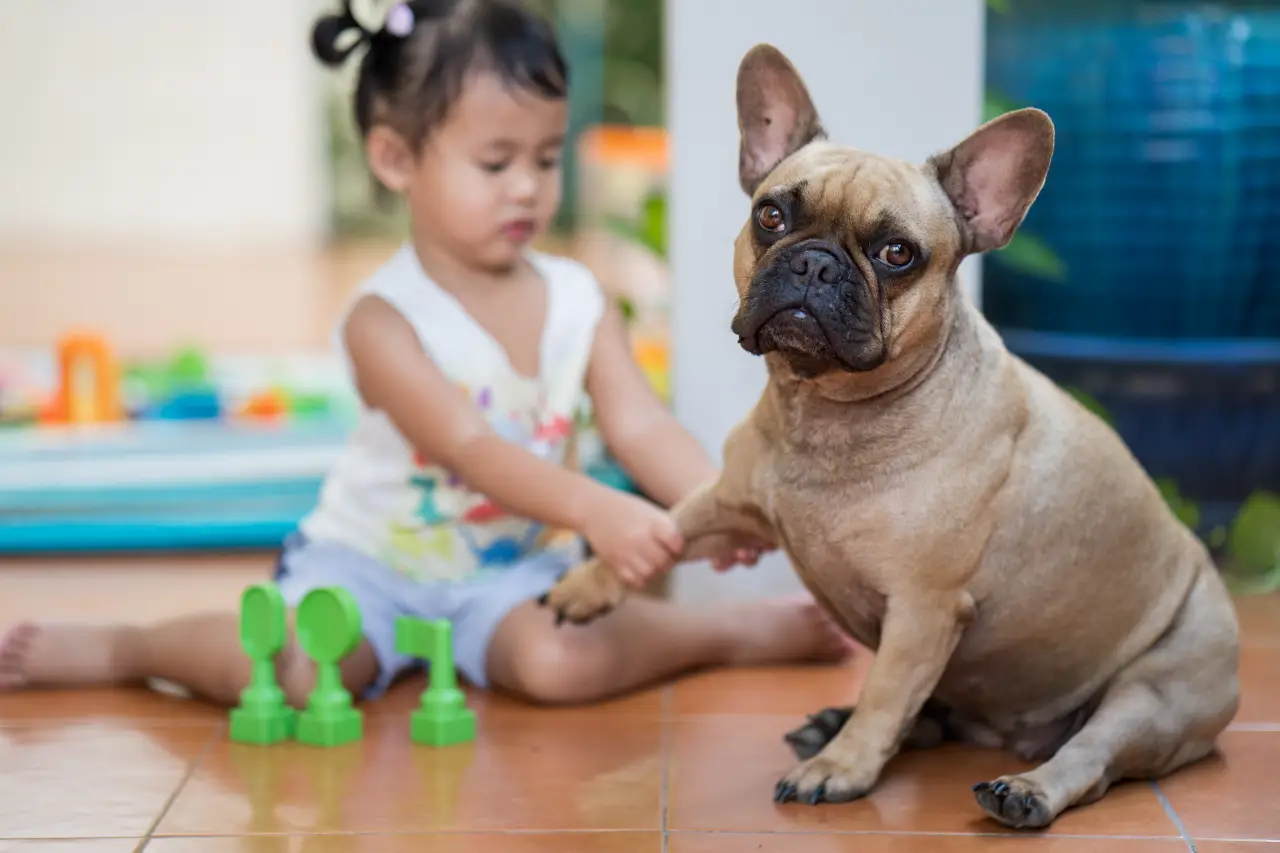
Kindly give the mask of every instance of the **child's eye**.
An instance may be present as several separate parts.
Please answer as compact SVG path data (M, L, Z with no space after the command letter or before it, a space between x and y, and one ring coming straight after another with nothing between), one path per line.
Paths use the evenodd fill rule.
M539 161L538 165L540 169L548 171L558 168L560 165L560 158L545 158Z
M500 162L487 162L481 164L481 168L485 171L491 173L499 173L506 169L508 164L505 160Z

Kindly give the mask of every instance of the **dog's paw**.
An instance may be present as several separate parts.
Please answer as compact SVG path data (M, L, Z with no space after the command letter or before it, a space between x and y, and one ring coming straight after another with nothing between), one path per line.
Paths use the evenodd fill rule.
M865 796L874 784L874 776L868 778L866 773L857 766L847 767L830 757L821 754L804 762L777 783L774 794L775 803L801 802L809 805L848 802Z
M851 706L842 708L828 708L809 716L806 724L785 734L784 738L798 759L803 760L815 757L839 732L855 711Z
M540 605L551 609L556 615L556 624L560 625L567 621L574 624L585 624L613 610L625 598L626 588L611 568L598 560L592 559L578 565L568 571L560 578L552 589L537 600Z
M1004 825L1017 829L1035 829L1047 827L1055 818L1044 795L1034 786L1020 777L1002 777L994 781L977 783L973 788L978 803L989 815Z

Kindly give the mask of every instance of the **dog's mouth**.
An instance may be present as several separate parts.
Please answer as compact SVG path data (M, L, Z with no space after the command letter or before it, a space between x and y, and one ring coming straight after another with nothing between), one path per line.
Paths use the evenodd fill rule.
M768 315L759 325L734 322L740 346L752 355L763 355L773 352L781 353L793 371L803 376L815 376L835 370L858 372L874 369L883 361L883 350L875 340L854 340L861 337L838 323L824 323L816 312L804 303L787 306Z
M761 352L775 351L783 354L792 370L803 377L814 377L845 366L833 348L821 325L810 311L802 306L780 311L768 319L756 332L755 348Z
M755 332L752 349L761 354L772 351L811 357L835 362L839 360L822 326L810 310L803 306L783 308L764 321Z

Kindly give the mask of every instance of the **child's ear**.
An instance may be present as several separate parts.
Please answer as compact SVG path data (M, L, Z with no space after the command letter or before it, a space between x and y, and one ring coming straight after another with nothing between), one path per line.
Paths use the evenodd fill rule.
M384 125L377 125L370 130L365 142L366 156L369 166L375 177L388 189L394 192L404 192L408 186L415 158L411 147L401 134Z

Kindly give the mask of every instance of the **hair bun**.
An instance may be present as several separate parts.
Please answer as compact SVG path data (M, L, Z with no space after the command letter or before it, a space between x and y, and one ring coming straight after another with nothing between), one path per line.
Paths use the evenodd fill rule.
M326 65L333 67L339 66L370 36L351 14L348 7L347 13L340 15L325 15L317 20L312 31L312 49L317 58ZM344 47L338 43L349 30L358 33L357 37Z

